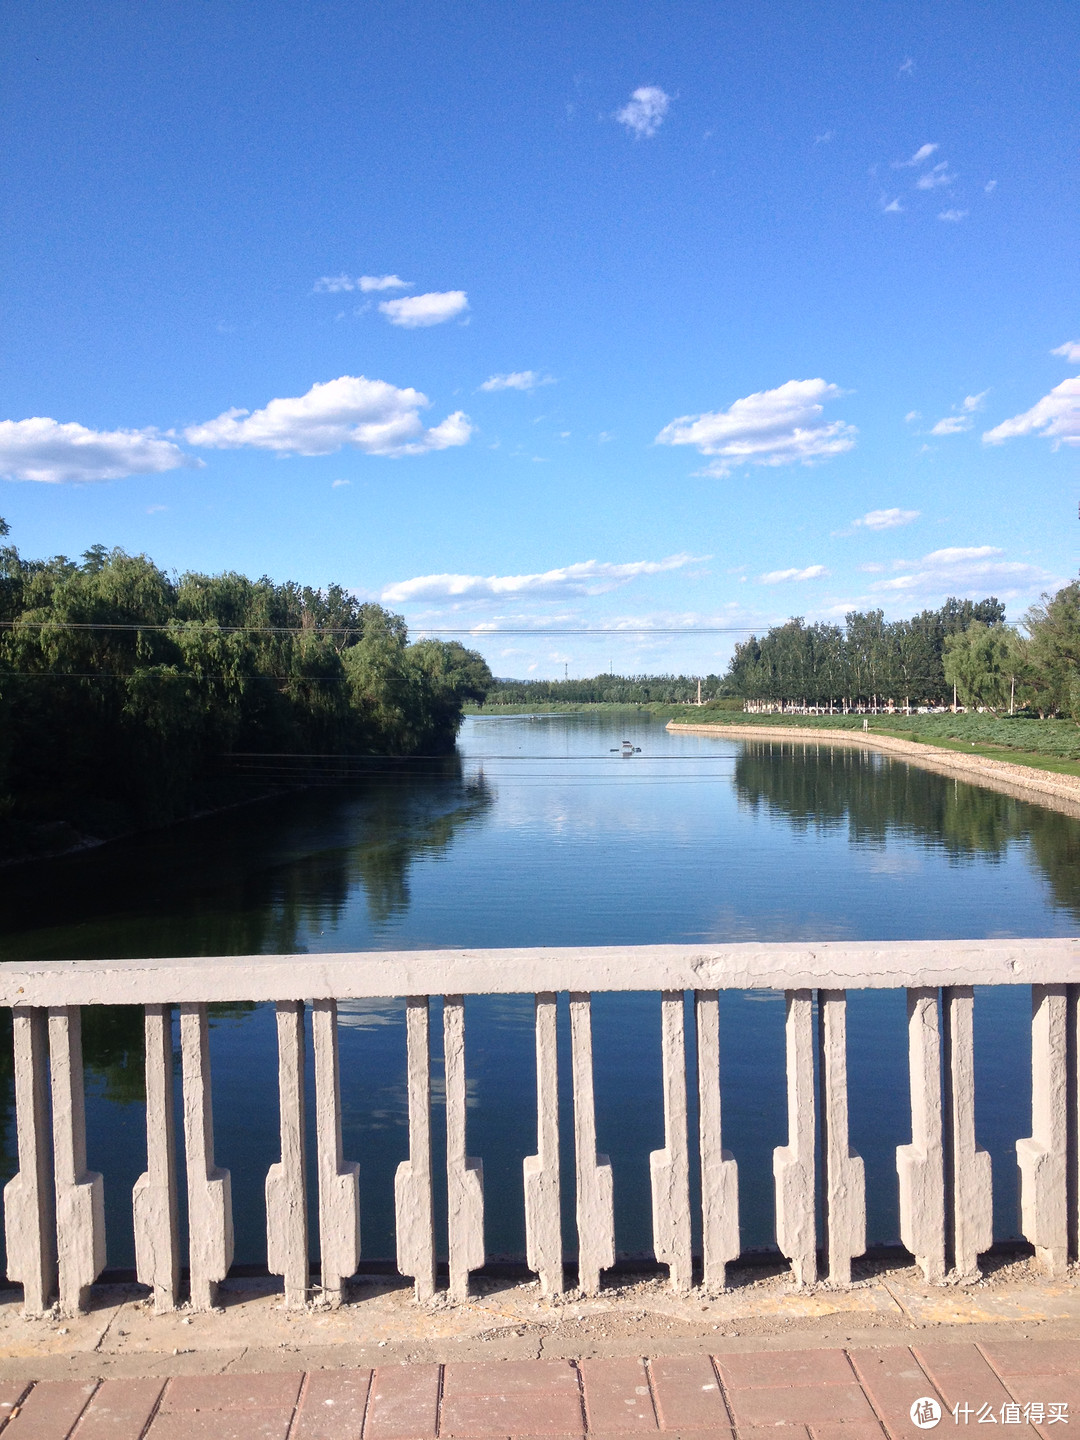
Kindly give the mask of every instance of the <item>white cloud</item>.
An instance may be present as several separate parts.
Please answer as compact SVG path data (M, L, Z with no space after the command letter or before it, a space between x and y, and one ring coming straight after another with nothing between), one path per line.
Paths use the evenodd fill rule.
M726 411L683 416L672 421L657 435L655 443L673 445L694 445L702 454L722 457L702 473L722 477L730 474L734 467L745 464L769 466L816 463L853 449L857 428L842 421L822 422L823 402L838 398L845 392L821 379L789 381L779 387L736 400Z
M348 275L342 274L335 276L323 276L316 280L313 289L315 293L335 293L350 292L356 289L356 281Z
M620 564L591 560L539 573L507 576L486 576L455 574L427 575L397 583L386 588L380 597L384 602L399 604L420 601L448 601L500 599L513 596L530 596L545 599L560 599L603 594L638 578L683 568L708 558L681 553L656 561L643 561Z
M984 193L988 195L993 193L999 182L995 179L989 179L984 186Z
M919 519L921 512L917 510L909 510L893 507L892 508L873 510L853 522L854 526L879 531L905 526Z
M873 585L872 590L883 593L927 592L941 594L947 591L972 593L992 590L1000 595L1013 596L1046 584L1051 578L1047 572L1033 565L1002 560L1003 550L994 546L948 547L931 552L915 562L894 562L907 572Z
M897 197L886 203L884 195L882 198L882 209L883 213L904 213L905 208Z
M915 69L915 63L911 57L907 57L898 68L897 76L909 76L913 74Z
M634 90L628 103L615 113L615 118L639 139L653 137L665 118L672 98L657 86L643 86Z
M917 167L921 165L940 148L937 143L926 143L921 146L908 160L892 162L892 168L896 169Z
M1063 344L1050 352L1052 355L1060 357L1071 363L1075 363L1080 362L1080 341L1071 341Z
M1073 446L1080 445L1080 376L1066 379L1027 411L1004 422L983 434L984 443L999 444L1017 436L1038 433L1053 440L1055 450L1062 444Z
M948 565L975 560L983 560L1003 553L999 547L987 546L977 546L973 547L946 547L929 553L923 557L922 563L928 565Z
M414 282L406 282L395 274L375 276L366 275L359 277L357 284L360 291L364 293L378 292L396 289L412 289Z
M185 438L195 446L215 448L249 447L309 456L330 454L349 444L369 454L388 456L415 455L468 443L473 426L461 410L425 431L418 412L431 404L425 395L412 388L401 389L383 381L345 375L324 383L316 383L301 397L275 398L260 410L230 409L215 419L186 429Z
M340 478L334 480L332 483L332 488L340 488L350 486L352 482L348 479Z
M819 578L829 574L823 565L817 564L802 569L792 568L768 572L758 577L761 583L770 585L780 583L805 581Z
M466 292L457 290L445 292L433 292L381 302L378 308L394 325L406 328L427 327L447 322L469 309Z
M366 293L370 292L412 288L414 282L406 282L396 275L370 276L366 275L355 278L345 274L334 276L323 276L316 281L313 288L316 293L337 293L359 291Z
M156 429L96 431L75 422L61 423L45 416L16 421L0 421L0 474L6 479L47 483L71 483L114 480L141 474L156 474L182 467L198 466L202 463L185 454L173 441L161 437Z
M943 161L934 166L932 170L921 175L915 183L917 189L928 190L952 184L957 177L948 171L948 162Z
M959 223L969 214L969 210L952 208L938 213L938 220L950 223Z
M493 375L481 384L479 390L487 392L492 392L505 390L530 391L538 387L556 383L553 377L541 375L531 370Z
M922 417L920 412L916 410L911 410L904 417L906 423L913 423L921 419Z
M943 436L966 432L972 428L974 423L973 415L980 409L989 390L964 398L959 407L954 407L954 414L937 421L929 433L935 436Z

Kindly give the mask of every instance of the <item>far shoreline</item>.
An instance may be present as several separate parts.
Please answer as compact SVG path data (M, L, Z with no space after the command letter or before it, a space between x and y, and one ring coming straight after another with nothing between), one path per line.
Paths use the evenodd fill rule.
M700 733L722 738L790 741L811 744L843 745L879 751L911 762L924 769L989 788L1027 802L1042 804L1080 819L1080 776L1060 773L977 754L971 755L922 742L915 742L879 733L843 729L738 723L696 723L672 719L665 728L674 733Z

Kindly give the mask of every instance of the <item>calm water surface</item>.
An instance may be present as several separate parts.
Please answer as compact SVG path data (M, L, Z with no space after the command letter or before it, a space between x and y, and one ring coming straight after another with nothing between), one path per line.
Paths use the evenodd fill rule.
M0 877L2 959L337 951L472 946L1075 935L1080 914L1080 824L1066 817L865 752L670 734L649 716L626 714L468 719L456 757L370 776L342 788L311 791ZM467 1007L471 1153L484 1157L488 1254L524 1254L521 1158L535 1147L535 1101L530 998L471 999ZM648 1151L662 1145L658 996L597 996L594 1029L599 1146L613 1157L619 1253L650 1250ZM345 1155L360 1162L364 1255L392 1256L393 1169L407 1154L402 1005L357 1001L340 1006ZM232 1169L238 1261L264 1261L263 1180L277 1156L276 1055L272 1009L240 1006L214 1013L212 1043L217 1162ZM725 994L721 1003L725 1143L739 1160L743 1245L772 1244L771 1149L786 1142L782 996ZM909 1140L903 994L853 993L849 1008L852 1145L866 1158L871 1241L897 1239L895 1146ZM130 1190L145 1161L140 1012L85 1012L89 1164L105 1173L110 1265L132 1264ZM976 1010L978 1132L994 1159L997 1236L1016 1234L1015 1138L1029 1132L1028 990L1014 987L979 991ZM9 1038L0 1047L1 1177L13 1173ZM641 749L629 760L611 752L626 737Z

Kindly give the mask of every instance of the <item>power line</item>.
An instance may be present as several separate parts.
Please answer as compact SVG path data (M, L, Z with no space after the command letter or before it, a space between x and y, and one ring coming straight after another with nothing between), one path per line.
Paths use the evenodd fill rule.
M176 621L165 624L126 622L81 622L0 620L0 629L17 630L104 631L124 633L145 632L171 634L188 637L201 635L214 636L223 634L324 636L363 634L363 627L358 625L318 626L225 626L203 621ZM580 627L510 627L500 628L415 626L410 633L426 636L469 636L475 639L506 636L600 636L754 634L763 627L702 626ZM184 625L204 625L204 630L184 630Z

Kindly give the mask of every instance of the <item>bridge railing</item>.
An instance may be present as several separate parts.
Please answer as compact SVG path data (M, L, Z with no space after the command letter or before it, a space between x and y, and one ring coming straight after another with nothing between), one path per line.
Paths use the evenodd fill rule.
M23 1285L25 1312L80 1311L106 1262L103 1177L87 1168L80 1010L87 1006L135 1004L145 1007L146 1168L132 1192L137 1270L162 1312L179 1303L182 1272L174 1101L173 1010L178 1010L191 1304L211 1308L234 1254L230 1174L215 1158L207 1005L257 1001L276 1005L280 1158L265 1178L268 1268L284 1279L286 1305L301 1306L312 1296L307 1191L316 1186L321 1301L336 1303L359 1264L359 1167L343 1156L337 1001L405 997L409 1154L395 1176L397 1266L423 1301L436 1289L435 1186L447 1195L450 1297L461 1300L485 1259L483 1163L468 1154L463 997L525 993L535 997L536 1151L522 1165L527 1260L548 1295L565 1287L556 996L569 993L578 1284L588 1294L615 1260L612 1169L597 1147L590 996L598 992L660 992L664 1145L650 1155L654 1251L676 1290L722 1290L726 1266L740 1254L737 1159L723 1146L719 1042L719 993L766 988L785 993L788 1139L774 1151L775 1233L796 1285L851 1283L851 1261L866 1250L865 1167L849 1145L846 1016L848 990L903 988L907 993L911 1141L896 1150L901 1236L927 1280L974 1275L992 1240L990 1156L975 1143L974 986L1032 987L1032 1115L1030 1136L1017 1142L1023 1232L1046 1275L1061 1275L1077 1247L1079 1188L1080 939L1015 940L555 948L4 964L0 969L0 1003L13 1011L18 1172L4 1190L8 1278ZM432 996L441 996L445 1077L445 1174L433 1167L431 1020ZM309 1169L305 1136L306 1010L311 1009L316 1141ZM691 1167L700 1175L700 1217L691 1216ZM687 1067L687 1013L693 1015L695 1066ZM695 1217L703 1240L700 1268L690 1252Z

